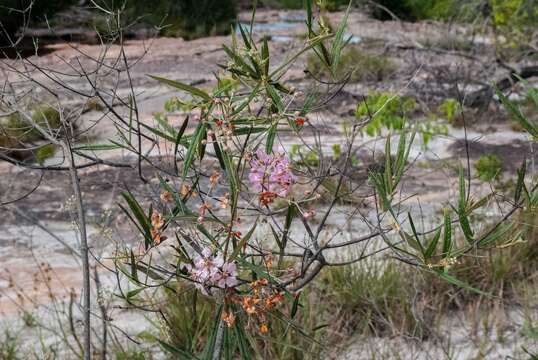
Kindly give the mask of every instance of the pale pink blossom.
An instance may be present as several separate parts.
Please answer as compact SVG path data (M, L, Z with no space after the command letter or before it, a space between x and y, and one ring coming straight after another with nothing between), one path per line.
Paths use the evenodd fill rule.
M289 161L283 154L266 154L263 150L258 150L250 161L250 170L249 179L252 184L255 191L261 193L273 193L281 197L285 197L289 192L291 186L295 183L296 178L290 170Z
M191 280L195 283L195 287L206 295L210 295L210 287L229 288L237 286L237 269L235 263L231 262L225 262L221 255L213 255L209 248L204 248L200 255L195 256L193 260L193 264L187 264L186 267L190 275Z

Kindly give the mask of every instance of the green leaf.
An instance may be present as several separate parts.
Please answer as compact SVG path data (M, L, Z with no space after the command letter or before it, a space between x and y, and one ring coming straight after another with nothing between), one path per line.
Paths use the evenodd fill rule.
M184 91L201 98L207 101L211 101L212 100L208 93L202 90L181 82L168 79L152 75L147 75L150 77L164 84Z
M472 230L470 226L469 220L467 214L467 205L465 185L465 181L463 168L460 164L459 175L459 193L458 212L458 216L461 228L463 232L465 237L469 243L472 243L474 235Z
M184 350L180 349L177 348L159 339L157 339L157 341L164 350L171 354L175 355L180 360L189 360L194 359L192 360L198 359L197 357L190 353Z
M204 122L200 122L197 127L193 135L193 138L188 148L183 167L183 179L185 179L188 173L188 171L193 161L198 148L201 142L206 131L206 125Z
M137 269L136 266L136 262L134 254L132 250L130 251L131 267L131 276L135 281L139 282Z
M131 211L135 217L144 233L145 237L145 243L146 249L151 245L152 239L150 230L151 228L151 223L149 219L145 214L142 208L130 191L126 191L121 194L127 203ZM122 207L122 208L129 216L134 223L134 220L130 217L129 212Z
M279 123L275 122L269 129L267 135L266 142L266 146L265 150L267 154L272 154L273 152L274 141L276 136L277 124Z
M481 295L492 298L491 294L487 293L475 288L464 282L442 271L435 271L436 274L451 284L463 289L474 292Z
M223 45L223 49L229 57L233 60L235 64L245 72L245 75L247 75L254 79L258 78L256 71L249 65L234 51L229 48L225 45ZM232 70L228 68L227 68L230 72Z
M408 218L412 231L414 238L416 241L417 246L418 244L419 249L423 256L425 256L425 250L421 242L415 227L414 222L410 213L408 211Z
M444 209L444 227L443 254L443 258L445 258L449 257L452 249L452 226L450 217L448 209Z
M529 120L525 117L517 106L512 102L498 89L496 89L496 93L502 103L508 111L514 120L518 122L527 132L535 138L538 138L538 129L535 125L531 124Z
M350 2L345 13L343 18L339 25L339 26L333 40L331 51L331 69L333 74L337 74L338 66L340 63L341 53L347 42L344 39L344 34L351 6L351 2Z
M273 86L268 84L266 87L266 90L267 94L272 100L273 105L277 108L278 112L283 112L284 108L284 106L281 99L276 90Z
M297 313L299 305L300 297L301 294L300 293L296 295L293 303L292 306L290 314L290 318L293 319Z
M263 74L267 77L269 74L270 59L269 54L269 49L268 45L267 36L264 36L263 41L261 53L262 57L262 61L264 66L264 70Z
M124 148L124 147L118 144L86 144L88 145L83 145L76 147L73 148L73 150L84 151L98 151L111 150L115 149Z
M257 225L257 219L249 231L239 242L233 252L230 258L230 262L236 259L239 254L241 250L248 242L255 230Z
M203 358L208 360L212 359L215 350L216 342L217 335L219 331L219 327L221 326L221 315L223 306L219 304L213 321L212 328L206 343L206 347L204 350L204 354Z
M432 257L434 254L438 244L441 234L442 227L439 227L434 234L432 239L425 251L424 256L426 260Z
M175 173L178 173L176 156L177 156L179 146L181 142L181 140L186 129L189 121L189 116L187 116L183 122L183 123L180 129L177 133L175 140L174 147L174 161Z
M517 171L517 181L514 194L514 203L518 203L521 197L521 195L522 191L528 192L525 185L525 179L527 164L526 165L526 160L524 160L521 166Z

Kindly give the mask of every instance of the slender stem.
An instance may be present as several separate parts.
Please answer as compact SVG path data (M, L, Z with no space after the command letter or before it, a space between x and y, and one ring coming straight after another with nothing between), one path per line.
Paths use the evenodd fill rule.
M82 261L83 279L83 317L84 321L83 344L83 360L90 360L91 344L90 311L90 278L89 253L86 230L85 214L84 212L82 194L80 188L79 178L72 150L69 142L67 140L61 144L69 161L69 170L77 208L78 226L80 234L81 246L80 253Z

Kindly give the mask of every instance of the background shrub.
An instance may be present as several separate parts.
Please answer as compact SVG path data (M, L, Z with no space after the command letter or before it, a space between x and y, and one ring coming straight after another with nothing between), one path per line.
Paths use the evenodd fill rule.
M161 35L168 36L178 36L190 39L211 35L221 35L228 34L237 17L238 5L237 0L166 0L147 1L143 0L126 0L126 2L120 2L112 0L100 0L104 7L116 9L120 7L124 8L124 19L127 24L136 21L159 27Z
M57 12L70 6L76 4L76 0L33 0L33 5L30 9L28 5L32 4L32 0L2 0L0 3L0 23L3 28L0 32L0 45L9 44L9 39L16 40L12 38L16 35L17 30L29 22L43 21L45 18L49 18ZM24 9L29 9L26 13Z

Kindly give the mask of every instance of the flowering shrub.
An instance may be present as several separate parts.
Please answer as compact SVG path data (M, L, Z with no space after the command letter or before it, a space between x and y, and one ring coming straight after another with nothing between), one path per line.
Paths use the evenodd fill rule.
M472 213L487 204L494 194L477 201L470 198L463 166L459 172L459 196L454 204L447 204L438 222L430 227L417 227L400 185L409 166L408 159L414 137L402 116L393 108L391 96L379 95L371 105L367 101L358 107L356 117L342 136L336 156L323 156L324 143L303 136L306 130L319 140L324 130L316 127L309 116L311 111L324 105L343 84L336 84L323 95L317 83L304 93L285 83L287 72L302 54L313 53L334 74L346 44L345 29L346 16L333 34L323 26L316 27L311 1L306 1L307 37L302 47L278 64L272 62L267 38L258 39L240 26L239 33L232 36L231 46L222 45L228 60L220 66L225 74L217 74L217 86L210 91L153 75L155 80L188 94L166 103L171 113L180 109L188 112L180 126L172 126L164 116L156 117L157 127L141 123L142 135L170 150L171 167L157 167L158 195L152 201L140 202L130 191L123 194L127 207L122 207L144 240L143 248L118 252L116 266L133 288L123 293L123 298L138 308L152 309L155 292L194 292L213 305L213 318L203 350L174 346L165 339L157 339L163 349L185 359L252 358L261 351L280 324L288 331L295 331L308 340L314 339L294 321L300 308L301 291L327 267L345 266L385 251L395 258L470 291L481 292L450 275L460 258L473 249L513 245L525 234L507 215L491 226L473 223ZM361 134L365 131L378 136L381 125L400 136L395 150L391 146L392 132L385 136L384 165L368 169L368 181L359 181L350 171ZM538 203L536 188L527 188L524 163L519 171L516 193L507 213L512 214ZM290 163L283 132L301 140L307 149L319 155L314 167L306 161ZM353 231L348 240L340 237L345 228L337 224L344 212L347 225L364 223L363 233ZM132 140L131 133L121 134L121 147L133 151L142 162L145 156ZM375 218L360 215L365 196L376 211ZM350 249L360 249L359 255L341 260L340 254L354 254ZM367 189L359 202L356 195L360 187ZM412 111L414 103L398 98ZM386 118L381 124L371 110ZM372 249L367 245L376 240L380 245ZM519 120L523 115L512 109Z

